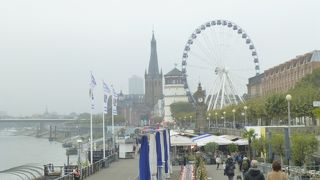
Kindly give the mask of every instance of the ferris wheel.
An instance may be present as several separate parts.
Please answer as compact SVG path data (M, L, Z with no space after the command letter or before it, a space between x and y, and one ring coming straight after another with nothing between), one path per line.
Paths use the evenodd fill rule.
M220 109L229 105L243 103L244 101L243 95L246 93L246 85L249 77L259 75L260 71L259 61L257 51L251 39L245 31L241 27L230 21L226 20L212 20L201 25L193 31L184 48L182 59L182 68L184 87L188 96L190 101L194 103L196 102L192 93L196 91L197 84L201 82L203 87L206 89L206 97L205 101L208 107L207 110Z

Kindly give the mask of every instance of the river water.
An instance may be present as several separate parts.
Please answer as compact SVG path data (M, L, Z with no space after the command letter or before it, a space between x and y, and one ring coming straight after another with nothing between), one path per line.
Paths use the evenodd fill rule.
M25 164L34 163L42 165L51 163L54 165L62 166L67 163L66 149L62 147L62 144L57 142L49 142L48 139L31 137L27 136L15 136L13 132L7 131L0 131L0 171ZM76 154L70 157L70 164L76 164L78 158Z

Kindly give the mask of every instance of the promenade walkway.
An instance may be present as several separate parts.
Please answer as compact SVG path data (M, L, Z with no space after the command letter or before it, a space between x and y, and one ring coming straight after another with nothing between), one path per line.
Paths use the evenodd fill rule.
M136 156L135 159L119 159L119 161L112 163L109 168L107 168L93 175L85 179L87 180L103 180L107 179L124 180L136 180L134 179L138 176L139 170L139 156ZM224 176L224 171L222 166L220 166L220 169L216 170L216 165L206 165L208 176L212 178L212 180L228 180L227 176ZM180 170L180 166L174 166L173 169L174 173L170 179L171 180L178 180L178 175ZM236 180L237 175L241 175L241 173L239 170L238 166L236 166L235 174L234 180Z
M135 159L120 159L117 161L110 164L110 167L98 172L98 173L92 175L85 179L88 180L104 180L108 179L121 180L133 180L138 176L139 172L139 156L136 156Z
M206 166L208 177L211 177L212 179L213 180L228 180L228 177L226 176L224 176L224 171L222 166L219 167L221 168L217 170L216 167L218 166L214 165L206 165ZM236 179L237 175L241 175L241 171L240 173L238 166L236 165L234 180L238 180Z

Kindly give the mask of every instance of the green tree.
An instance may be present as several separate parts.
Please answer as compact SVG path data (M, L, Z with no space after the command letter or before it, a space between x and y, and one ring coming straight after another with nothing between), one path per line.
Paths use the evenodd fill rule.
M233 153L238 151L238 146L235 144L230 144L229 143L228 148L229 153Z
M175 102L177 103L173 103L170 105L170 109L173 116L176 117L177 114L182 113L194 112L195 110L192 104L187 102Z
M268 113L274 121L275 117L278 121L279 120L283 118L286 117L287 113L287 103L285 99L285 95L281 94L274 94L270 96L266 99L266 101L265 106L267 115Z
M284 135L282 134L273 134L270 141L272 148L274 153L280 156L281 160L282 165L283 163L283 159L285 147L284 142Z
M268 143L265 137L263 136L262 136L258 139L254 139L252 143L252 148L257 151L258 154L262 154L262 155L264 159L265 162L266 149L268 144Z
M215 151L219 148L219 145L217 143L213 142L208 142L210 143L207 143L204 147L205 152L211 155L212 156L214 156Z
M310 158L312 154L318 150L318 142L314 134L296 134L292 136L291 141L292 147L291 145L292 153L292 157L295 163L296 164L301 166L303 164L306 169L306 165L308 161L308 158Z
M247 156L251 159L252 159L251 146L252 140L255 139L256 134L254 129L252 129L246 130L245 128L243 135L243 137L248 139L249 152L248 150L249 156Z

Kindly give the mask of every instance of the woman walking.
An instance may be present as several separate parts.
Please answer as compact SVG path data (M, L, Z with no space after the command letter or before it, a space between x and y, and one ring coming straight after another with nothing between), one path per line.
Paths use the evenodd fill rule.
M272 167L272 171L267 174L267 180L288 180L288 179L287 175L283 172L281 170L281 164L278 160L274 160L276 161L273 161Z

